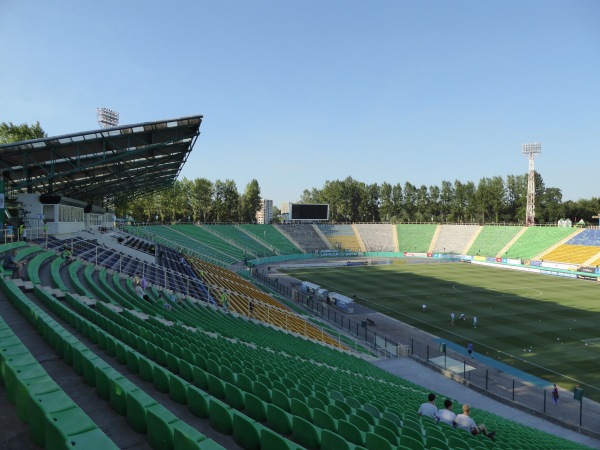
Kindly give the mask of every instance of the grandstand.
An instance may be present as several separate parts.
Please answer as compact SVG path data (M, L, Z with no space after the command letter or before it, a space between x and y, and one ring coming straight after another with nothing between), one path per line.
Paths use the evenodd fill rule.
M318 227L321 231L331 243L334 248L353 251L355 252L363 250L358 239L355 234L353 226L346 224L319 224Z
M289 225L274 225L278 230L289 238L299 248L306 253L313 253L320 250L326 250L331 248L331 245L314 224L291 224Z
M261 224L243 224L238 226L245 232L252 234L257 239L274 249L277 253L286 255L287 254L299 254L301 252L288 237L282 233L274 226Z
M437 224L396 224L397 234L397 240L398 244L397 248L399 252L427 252L432 241L437 228Z
M0 245L0 257L17 248L17 260L28 259L26 279L14 279L8 270L0 275L0 389L8 403L2 403L0 446L7 450L45 447L51 449L111 449L115 448L190 449L298 449L333 450L458 449L471 450L532 448L577 449L585 447L483 411L476 418L503 430L495 442L431 422L415 413L428 392L424 387L396 376L370 363L374 356L348 351L340 334L310 319L227 268L248 257L328 250L336 245L327 235L352 238L366 251L424 251L448 244L448 250L466 246L476 229L439 228L429 225L387 225L363 224L324 229L309 224L271 227L208 225L185 225L128 227L129 236L112 230L107 235L72 227L57 222L50 236ZM111 188L111 179L88 192L88 167L79 174L64 175L65 195L76 195L79 186L86 193L81 202L119 194L148 192L169 182L156 177L161 161L144 164L140 155L170 151L182 138L176 131L163 145L142 146L130 164L143 164ZM194 127L170 165L170 176L176 175L198 133ZM26 176L12 180L11 189L29 188L44 191L52 182L29 186ZM113 129L113 136L149 132L144 126ZM154 127L168 136L171 128L189 125L190 119ZM537 248L556 243L567 235L544 236ZM148 284L141 298L134 277L138 272ZM135 184L137 169L148 171L142 182ZM83 137L63 141L78 148ZM71 249L73 255L63 258L64 247ZM37 148L22 143L14 148ZM127 172L118 162L114 170ZM108 139L99 132L93 139ZM47 147L59 144L48 138ZM535 250L523 247L522 254Z
M464 254L469 243L480 229L477 225L452 225L445 224L440 225L436 233L436 237L429 248L429 252L443 253L450 252L448 253Z
M519 231L523 230L523 227L511 226L482 226L480 232L476 235L475 239L465 253L473 255L501 257L501 250L516 236Z
M569 228L551 227L527 227L522 234L518 235L517 239L506 249L505 254L507 254L512 258L532 259L547 250L561 240L566 238L574 233L573 229Z
M393 229L393 225L361 224L356 224L355 227L365 247L369 251L379 252L390 251L395 251Z

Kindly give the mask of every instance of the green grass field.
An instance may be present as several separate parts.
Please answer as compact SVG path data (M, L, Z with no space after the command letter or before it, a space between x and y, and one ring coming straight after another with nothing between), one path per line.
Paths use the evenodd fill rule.
M469 340L473 341L477 352L499 358L503 362L551 382L559 382L563 388L572 389L576 382L556 375L560 374L582 383L587 396L600 400L600 372L597 367L600 350L600 283L533 274L461 263L439 263L435 264L397 264L393 265L317 268L287 271L292 276L350 296L357 295L357 301L383 313L464 347ZM456 315L455 326L450 325L451 311ZM473 315L478 317L478 328L473 327ZM458 320L462 312L467 316L466 322ZM427 311L422 313L422 304L427 304Z

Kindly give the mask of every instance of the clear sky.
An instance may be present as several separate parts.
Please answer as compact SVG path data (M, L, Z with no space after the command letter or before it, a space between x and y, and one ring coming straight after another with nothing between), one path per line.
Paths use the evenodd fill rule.
M442 180L478 181L483 177L526 174L528 162L521 152L521 143L542 142L542 151L535 163L547 186L561 188L564 201L600 196L600 1L554 0L451 1L259 0L250 1L152 0L0 0L0 121L40 123L50 136L97 129L96 106L118 110L121 125L199 114L204 115L201 134L181 174L187 178L234 179L241 193L252 178L259 180L262 195L278 206L284 201L298 201L304 189L323 186L324 181L352 177L361 181L441 186Z

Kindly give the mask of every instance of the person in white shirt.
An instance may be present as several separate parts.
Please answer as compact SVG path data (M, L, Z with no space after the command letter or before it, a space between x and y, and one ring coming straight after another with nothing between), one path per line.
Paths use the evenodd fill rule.
M469 404L464 404L462 408L463 409L463 413L456 416L455 422L456 428L460 428L469 431L474 435L481 434L493 440L496 433L496 431L488 432L487 428L483 425L477 426L474 420L469 416L471 408Z
M421 416L425 416L430 417L437 420L438 409L435 405L436 396L433 392L428 395L428 403L421 404L418 413Z
M455 426L456 414L452 411L452 407L453 403L449 398L444 401L444 409L440 409L438 412L438 422L443 422L453 427Z

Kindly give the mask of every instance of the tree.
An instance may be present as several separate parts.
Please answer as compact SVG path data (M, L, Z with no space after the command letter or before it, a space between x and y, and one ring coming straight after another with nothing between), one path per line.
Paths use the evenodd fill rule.
M190 200L192 215L194 221L202 220L203 222L207 222L210 216L212 204L212 200L214 189L212 182L204 178L199 178L194 180L193 179Z
M383 182L380 188L379 196L380 200L380 204L379 211L382 220L386 221L390 221L393 215L393 210L394 208L392 196L392 187L388 182Z
M11 122L2 122L0 125L0 145L5 144L47 137L47 135L38 122L32 125L24 124L16 125Z
M234 180L227 180L223 181L217 180L214 184L214 191L213 204L214 214L213 219L219 222L236 222L239 218L239 194Z
M445 180L442 181L442 185L440 193L440 209L441 221L443 222L448 220L450 215L453 208L454 190L451 182ZM456 206L454 209L457 210Z
M403 211L402 215L404 221L415 221L417 205L417 190L415 186L408 182L406 182L404 188L404 196Z
M253 179L250 183L247 184L245 191L240 200L241 212L240 222L253 222L256 218L256 213L260 210L261 206L260 188L257 180Z
M425 185L421 185L417 191L416 202L416 221L420 222L424 222L429 221L430 217L430 203L428 190Z
M403 202L404 196L402 187L400 183L396 183L392 188L391 200L392 202L392 209L391 213L392 215L392 219L395 223L401 219L403 208Z
M281 211L278 207L274 205L273 208L273 215L272 213L273 219L273 223L281 223Z

